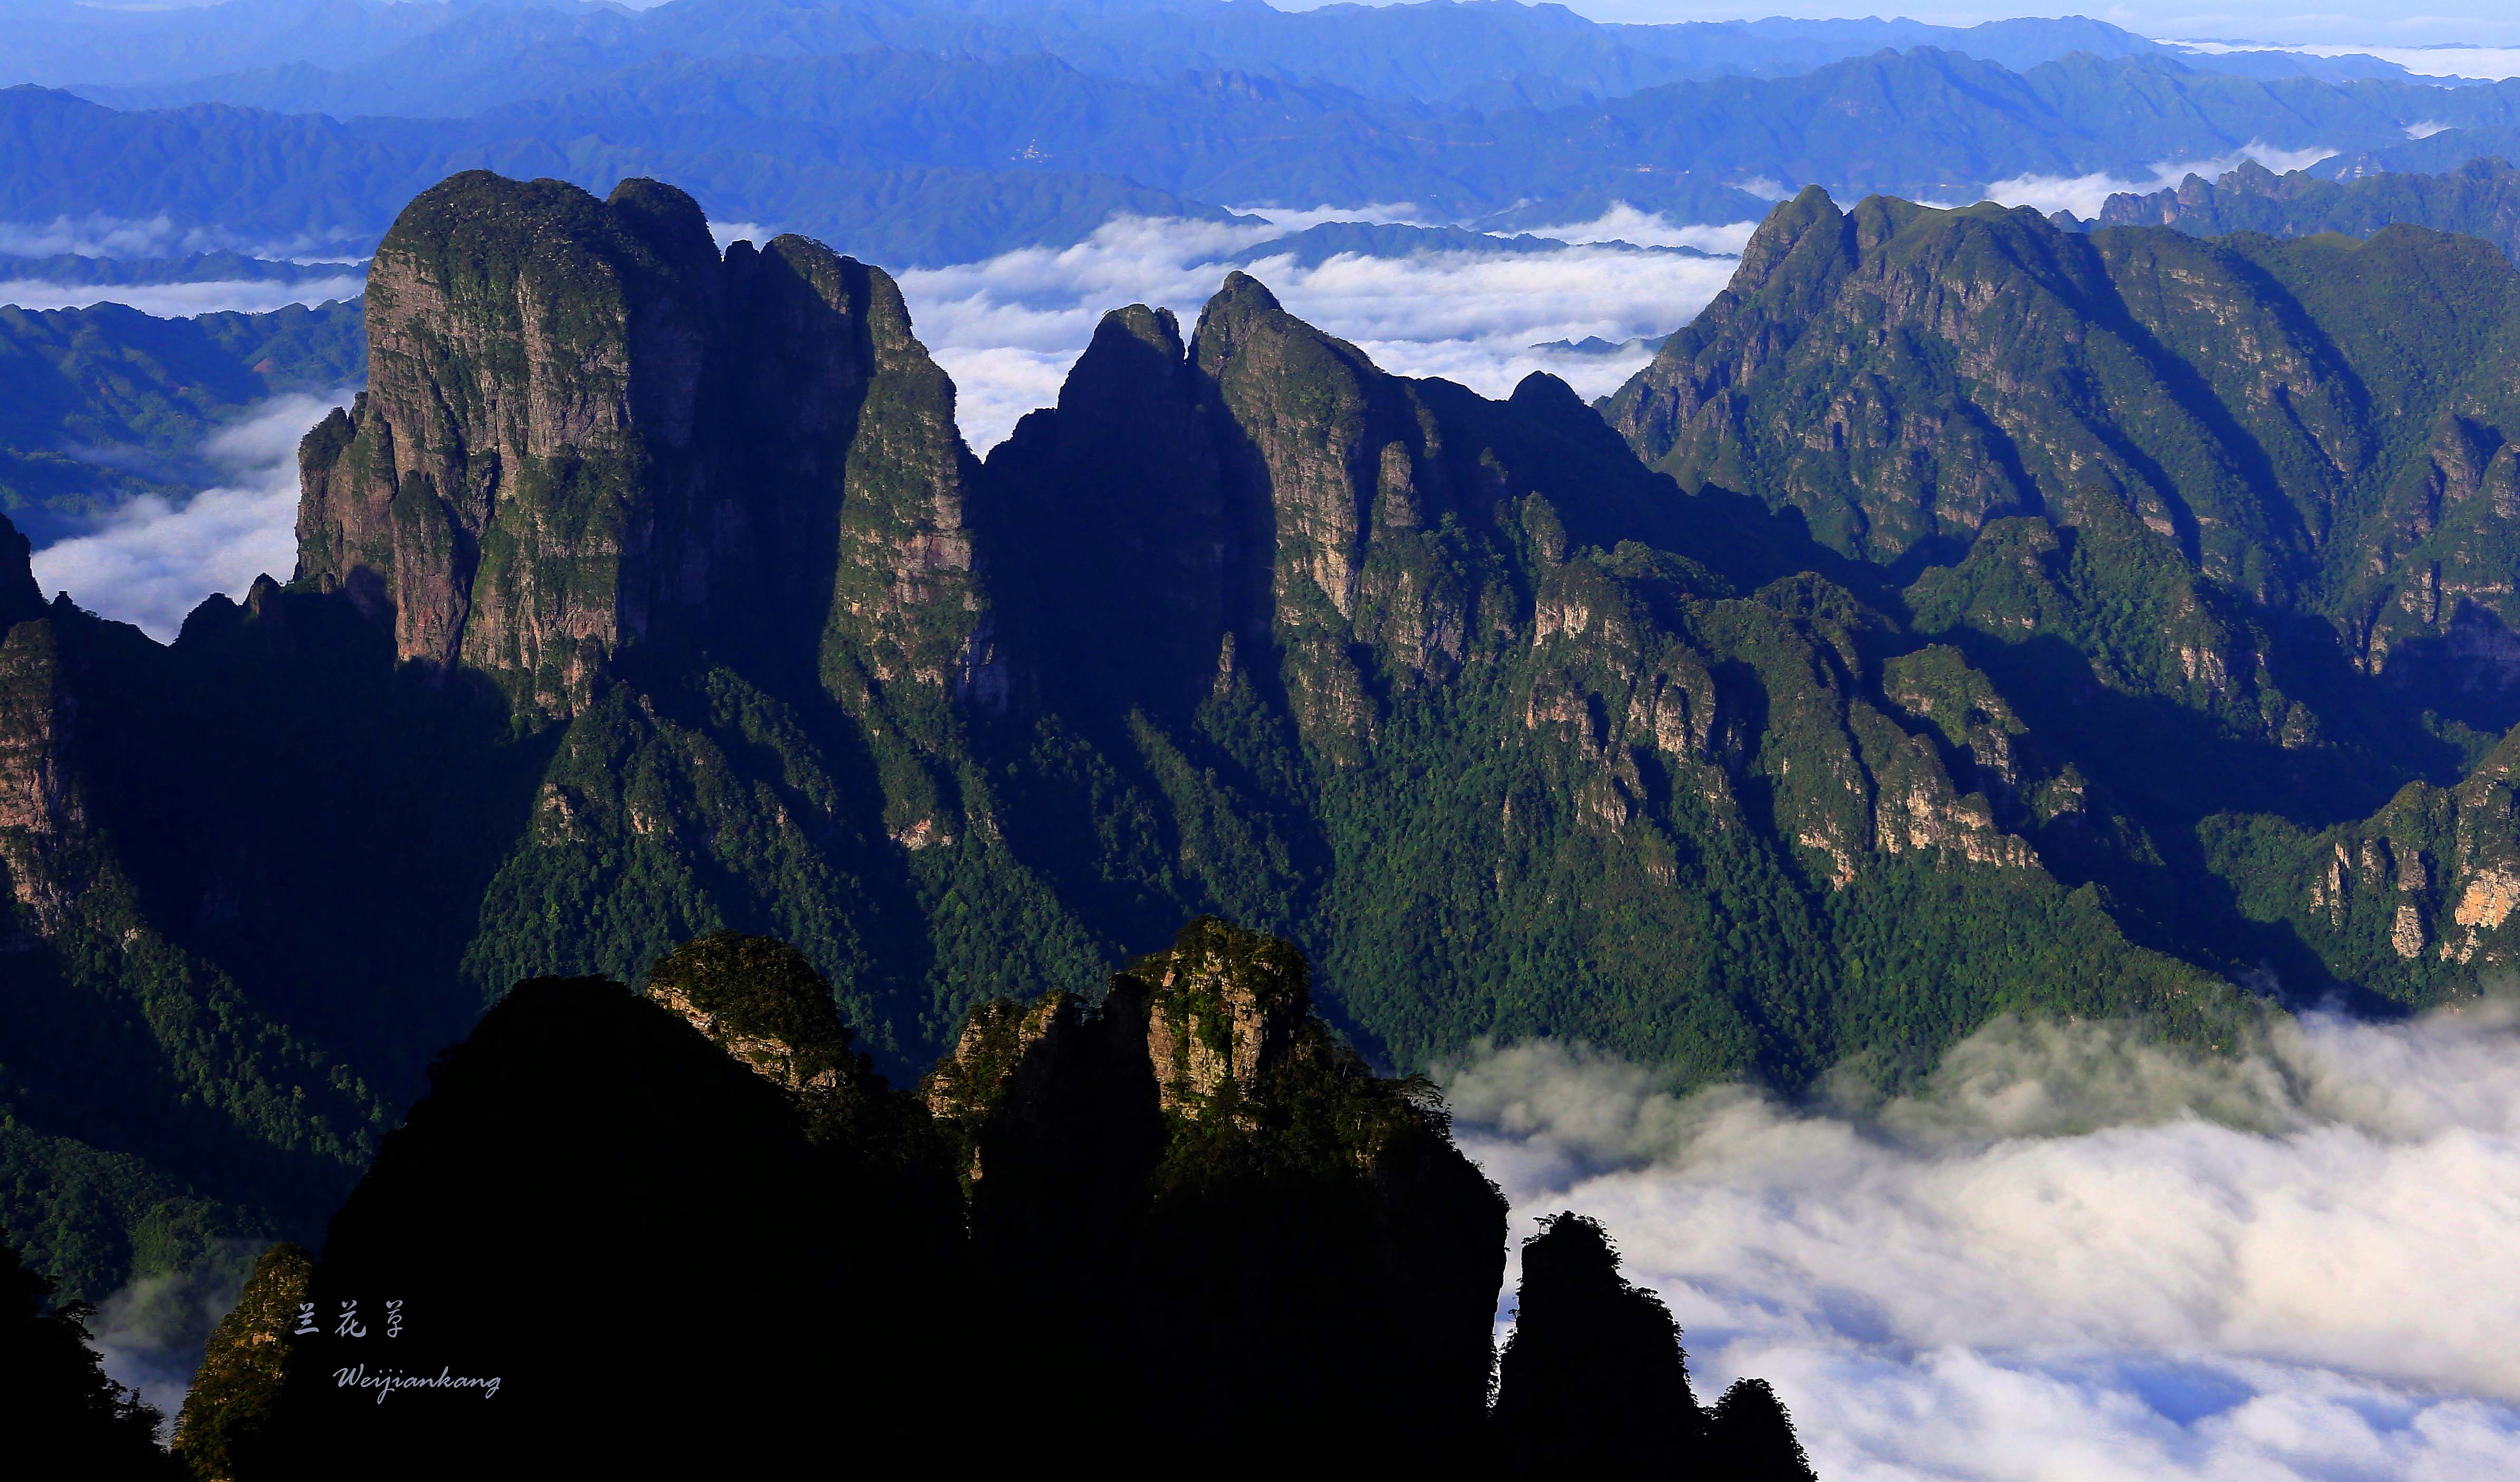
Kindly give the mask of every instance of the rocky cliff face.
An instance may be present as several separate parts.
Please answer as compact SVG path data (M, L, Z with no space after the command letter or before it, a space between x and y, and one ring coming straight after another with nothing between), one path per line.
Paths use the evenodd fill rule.
M31 573L29 541L5 516L0 516L0 629L40 614L43 604L40 592Z
M0 870L5 870L10 888L32 932L48 934L61 926L75 890L65 875L64 845L84 831L85 808L76 780L74 702L58 633L53 625L35 616L0 631Z
M0 1055L14 1069L0 1125L0 1162L19 1171L0 1191L0 1225L21 1233L35 1257L85 1294L103 1296L138 1269L158 1273L203 1258L218 1237L264 1234L274 1206L313 1218L371 1152L381 1110L370 1088L268 998L249 991L196 946L196 914L170 908L157 889L159 836L128 828L133 813L151 811L130 781L134 764L167 770L164 697L175 674L165 652L132 629L100 621L69 604L34 604L21 554L14 581L4 565L25 544L0 519L0 597L14 597L17 621L0 629ZM204 915L219 903L194 898Z
M299 575L391 623L399 658L491 675L527 710L561 716L584 707L611 656L625 646L653 642L816 673L842 685L894 684L987 696L990 663L962 523L967 456L951 427L951 387L912 337L898 292L883 275L794 237L718 254L691 199L652 181L626 181L605 202L556 181L521 183L472 171L415 200L384 239L369 282L370 387L350 413L332 416L304 443Z
M276 1439L269 1428L280 1398L288 1355L294 1345L311 1278L315 1261L306 1249L283 1240L261 1253L235 1306L213 1328L175 1427L169 1448L199 1482L246 1482L268 1473L270 1450Z
M1527 597L1512 584L1531 541L1563 547L1569 520L1594 541L1669 529L1676 521L1633 465L1598 446L1598 425L1556 382L1538 376L1510 403L1487 403L1446 383L1390 377L1354 348L1288 315L1262 284L1232 272L1186 343L1170 315L1136 306L1109 314L1062 390L1058 408L1030 416L990 459L990 533L1010 550L1058 552L1015 576L1039 670L1089 687L1096 698L1161 696L1183 709L1253 673L1287 701L1302 738L1325 756L1354 762L1380 723L1390 692L1454 678L1482 638L1513 623ZM1115 643L1086 645L1070 621L1120 633ZM1069 655L1076 647L1107 648L1088 668Z

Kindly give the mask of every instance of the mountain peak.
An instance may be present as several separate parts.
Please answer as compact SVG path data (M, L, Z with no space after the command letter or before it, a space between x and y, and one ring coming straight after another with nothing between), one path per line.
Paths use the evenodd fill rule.
M1210 307L1222 305L1232 308L1278 311L1282 307L1272 292L1256 279L1238 269L1229 272L1218 293L1211 301Z
M795 948L776 939L720 931L692 940L658 961L651 970L647 996L686 1020L739 1060L790 1092L836 1090L857 1070L852 1035L837 1015L830 984Z
M1835 233L1845 218L1825 189L1816 184L1806 186L1795 197L1773 207L1743 248L1741 264L1734 277L1734 285L1745 290L1763 285L1781 263L1816 233Z
M1242 928L1213 917L1200 917L1181 928L1172 950L1133 963L1129 974L1148 988L1148 1047L1164 1109L1193 1117L1221 1097L1245 1098L1258 1094L1262 1078L1286 1061L1310 1018L1309 966L1300 951L1284 940Z
M1237 269L1229 272L1218 292L1204 305L1194 337L1202 364L1212 364L1214 359L1232 354L1257 320L1284 311L1276 296L1256 279Z
M4 515L0 513L0 629L41 613L44 604L31 570L29 542Z
M676 262L715 261L719 256L703 211L692 197L676 187L648 178L636 177L620 181L605 202L605 206L645 241Z
M618 648L646 641L703 651L794 684L823 680L863 696L863 676L929 689L985 687L989 663L961 523L968 456L953 427L953 385L914 337L898 289L880 272L794 236L720 257L692 197L652 180L626 180L604 202L569 184L466 171L421 195L381 245L366 296L372 384L352 413L323 423L301 445L300 575L391 626L399 658L488 675L523 713L564 717L584 707ZM872 395L917 412L878 448L859 448L859 409ZM923 575L907 588L892 573L913 566Z

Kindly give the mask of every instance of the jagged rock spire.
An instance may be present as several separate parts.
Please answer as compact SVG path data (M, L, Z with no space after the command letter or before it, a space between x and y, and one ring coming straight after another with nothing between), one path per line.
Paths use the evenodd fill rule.
M39 614L43 607L42 598L31 572L29 541L4 515L0 513L0 631L12 624Z
M697 648L800 683L817 679L855 701L880 689L996 700L985 605L975 593L962 509L971 462L953 425L953 386L914 338L898 289L882 273L793 236L718 254L697 202L656 181L627 180L603 202L570 185L469 171L415 199L382 243L366 294L372 383L353 408L321 423L301 447L300 578L348 597L391 625L400 658L488 674L526 711L559 716L580 708L616 650L639 642Z

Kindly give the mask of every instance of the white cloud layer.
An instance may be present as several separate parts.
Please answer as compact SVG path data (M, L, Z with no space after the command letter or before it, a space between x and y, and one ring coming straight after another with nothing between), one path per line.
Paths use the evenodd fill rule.
M298 491L295 451L305 432L333 407L346 405L353 392L348 387L324 396L295 394L270 398L244 420L213 434L202 449L227 478L178 503L150 495L110 512L95 531L35 551L31 564L44 592L68 591L79 605L108 618L132 623L160 641L172 641L187 614L213 591L241 598L259 573L287 580L295 562L293 528Z
M2341 44L2306 45L2240 44L2201 41L2175 41L2164 43L2201 54L2220 54L2245 50L2275 50L2324 58L2363 55L2395 65L2416 75L2491 81L2520 76L2520 47L2488 47L2457 45L2423 46Z
M1647 213L1622 202L1615 202L1601 216L1591 221L1528 229L1527 235L1576 244L1622 242L1642 247L1686 247L1708 252L1738 254L1757 227L1755 220L1717 225L1675 225L1659 213Z
M89 1325L107 1373L135 1390L161 1415L160 1438L170 1432L204 1352L206 1339L218 1321L235 1306L259 1251L247 1242L222 1242L203 1263L186 1272L141 1279L103 1300Z
M231 250L268 259L326 261L364 255L350 250L355 233L304 234L277 241L243 237L219 228L178 228L164 215L143 220L92 213L79 217L64 215L45 222L0 222L0 253L35 256L69 254L129 258L166 257L212 251Z
M2212 180L2237 167L2244 160L2252 160L2278 174L2301 169L2336 154L2330 149L2282 150L2254 141L2233 154L2203 159L2166 160L2154 166L2150 178L2131 181L2102 172L2073 177L2023 174L1988 185L1984 198L2010 206L2029 205L2048 214L2062 208L2086 219L2096 215L2111 194L2147 193L2177 186L2190 173Z
M1734 263L1577 245L1562 251L1527 254L1436 253L1398 259L1343 255L1307 269L1284 257L1258 260L1246 270L1269 286L1290 312L1361 347L1387 371L1455 380L1486 395L1501 396L1535 369L1562 376L1586 398L1605 394L1649 359L1645 352L1594 356L1531 350L1533 344L1596 337L1615 342L1666 334L1688 322L1729 279ZM1021 249L979 263L904 272L899 277L921 337L958 383L960 424L974 449L994 447L1025 412L1055 403L1058 385L1104 312L1135 301L1175 309L1188 329L1228 271L1221 261L1290 230L1328 219L1364 219L1360 212L1281 212L1282 224L1263 228L1176 219L1117 218L1074 247ZM1592 225L1651 233L1659 219L1631 211ZM1747 229L1700 228L1690 245L1727 246ZM1376 207L1378 220L1406 210Z
M1821 1474L1836 1482L1937 1478L2014 1482L2458 1478L2520 1475L2520 1014L2501 1003L2382 1027L2324 1013L2272 1023L2245 1055L2219 1060L2164 1050L2112 1026L1993 1027L1954 1052L1925 1092L1863 1114L1796 1109L1740 1087L1672 1098L1637 1067L1547 1044L1488 1055L1448 1077L1463 1143L1513 1199L1518 1230L1566 1207L1600 1218L1627 1253L1630 1278L1658 1287L1686 1326L1702 1394L1747 1372L1772 1379L1794 1411Z
M143 285L70 285L32 280L0 281L0 303L30 310L88 307L107 302L119 303L159 318L180 318L224 311L264 313L292 304L314 305L336 300L358 300L364 292L365 279L354 274L290 283L247 280Z
M1272 235L1304 230L1312 226L1331 222L1363 222L1380 224L1440 225L1439 221L1422 216L1413 202L1371 203L1353 207L1329 206L1294 207L1271 204L1249 204L1228 207L1234 214L1258 217L1272 225Z

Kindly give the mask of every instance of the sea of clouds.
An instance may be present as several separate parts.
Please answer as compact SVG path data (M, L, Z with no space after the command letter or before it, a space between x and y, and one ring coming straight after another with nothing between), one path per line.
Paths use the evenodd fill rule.
M0 280L0 303L29 310L92 307L103 302L118 303L158 318L184 318L224 311L264 314L292 304L319 304L330 301L359 299L364 290L364 276L349 273L290 283L271 281L225 281L106 286L66 284L35 280Z
M1617 343L1665 335L1687 323L1729 281L1734 261L1631 250L1633 247L1689 246L1703 251L1738 251L1754 225L1683 227L1621 205L1598 220L1533 231L1570 244L1562 250L1531 254L1431 253L1399 258L1342 255L1307 268L1287 256L1259 258L1242 269L1267 285L1292 314L1356 344L1383 368L1403 375L1443 377L1499 398L1534 370L1557 374L1588 399L1607 393L1651 358L1645 349L1590 355L1533 349L1538 344L1594 337ZM1188 332L1237 257L1274 238L1328 220L1410 221L1413 210L1405 203L1376 207L1304 210L1240 206L1267 226L1151 218L1117 218L1072 247L1027 247L976 263L898 273L920 337L957 383L959 424L975 452L993 448L1026 411L1055 404L1059 384L1105 311L1135 302L1176 310ZM756 235L748 224L721 235Z
M241 599L258 574L288 580L295 566L294 522L298 492L296 449L306 431L334 407L347 405L354 388L343 388L326 395L289 394L263 401L249 416L211 434L202 452L223 473L222 481L180 501L146 495L105 514L94 531L36 550L31 561L38 586L47 593L68 591L79 605L110 618L134 624L160 641L172 641L187 614L213 591Z
M2122 193L2143 194L2177 186L2190 173L2212 181L2250 159L2278 174L2306 168L2337 153L2325 148L2284 150L2254 141L2235 152L2213 157L2170 159L2155 163L2148 178L2129 179L2102 172L2077 176L2024 175L1994 182L1986 188L1985 198L2011 206L2032 206L2046 213L2066 209L2085 219L2095 217L2110 196Z
M40 257L67 254L120 258L166 258L203 252L230 251L269 259L300 261L330 261L365 257L365 251L350 248L373 236L344 230L276 239L245 237L217 227L178 227L169 217L130 218L91 212L81 216L60 215L48 221L0 221L0 253Z
M2491 1003L2387 1025L2322 1012L2270 1020L2243 1054L2222 1058L2168 1049L2118 1026L1996 1024L1955 1050L1919 1094L1867 1108L1793 1105L1737 1085L1675 1098L1635 1065L1549 1043L1485 1055L1446 1073L1462 1142L1511 1198L1518 1234L1561 1208L1598 1217L1625 1251L1629 1278L1660 1290L1683 1325L1702 1396L1746 1373L1770 1378L1793 1411L1820 1473L1831 1482L2439 1479L2520 1475L2520 1010Z
M2398 66L2418 76L2482 81L2498 81L2520 75L2520 48L2466 45L2407 45L2343 43L2311 45L2195 41L2172 41L2164 43L2201 54L2217 54L2247 50L2277 50L2323 58L2365 56Z

